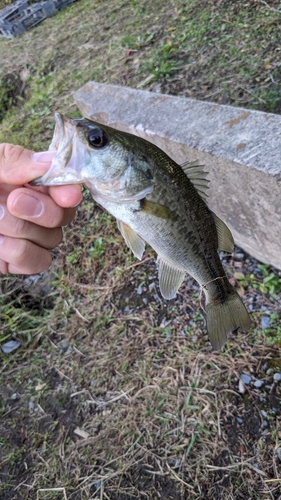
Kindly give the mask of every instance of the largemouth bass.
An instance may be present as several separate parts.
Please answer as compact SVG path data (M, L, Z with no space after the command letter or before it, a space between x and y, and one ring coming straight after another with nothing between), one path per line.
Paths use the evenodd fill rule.
M208 207L206 201L208 182L203 168L195 163L187 163L180 166L161 150L146 140L85 119L71 119L55 113L56 125L52 142L49 149L58 151L48 172L31 184L49 186L80 183L89 189L95 201L116 217L119 229L129 247L138 259L142 259L146 241L158 253L159 288L164 298L170 299L175 296L187 273L194 277L201 286L205 295L205 311L209 338L214 349L219 349L224 345L230 332L237 330L247 331L250 326L250 317L241 299L228 280L218 255L218 250L233 251L233 239L228 227Z

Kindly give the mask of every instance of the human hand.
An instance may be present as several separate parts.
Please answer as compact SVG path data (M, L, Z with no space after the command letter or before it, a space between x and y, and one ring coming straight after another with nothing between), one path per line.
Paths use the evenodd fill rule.
M76 185L49 187L51 188L26 186L26 184L43 175L49 168L55 152L51 151L38 153L34 153L20 146L3 143L0 146L0 273L31 274L42 272L50 266L52 260L49 250L57 246L62 240L62 226L67 224L75 217L75 206L81 201L82 197L80 186Z

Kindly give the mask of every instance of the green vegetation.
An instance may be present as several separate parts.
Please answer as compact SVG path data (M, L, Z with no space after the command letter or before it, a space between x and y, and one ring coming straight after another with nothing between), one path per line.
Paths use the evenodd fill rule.
M276 499L280 497L280 384L273 381L273 374L280 371L280 305L281 273L263 264L250 265L232 255L227 270L252 313L253 329L247 334L233 334L222 353L212 352L207 339L203 314L200 308L200 290L189 276L174 301L160 299L154 253L148 248L142 263L138 262L127 249L111 217L93 204L87 192L74 220L65 230L65 241L53 252L54 262L49 274L33 289L20 277L3 277L1 281L0 310L0 346L11 340L20 341L21 347L9 354L2 354L0 370L0 497L5 499L124 500L134 499L217 500ZM0 39L0 139L39 150L46 149L52 136L54 110L73 116L79 114L73 105L73 92L89 80L125 85L279 113L281 104L280 41L281 8L278 0L217 1L79 0L26 33L12 40ZM253 378L249 385L242 384L240 378L244 372ZM264 380L264 387L254 387L255 380ZM266 328L262 327L262 316L268 317ZM46 295L41 292L43 286L51 289Z
M236 272L235 277L238 281L240 286L250 286L264 294L268 294L273 297L278 297L281 291L281 278L278 274L278 271L274 272L269 265L261 264L257 266L260 270L260 276L255 274L244 275L243 273Z
M38 148L47 143L52 133L45 128L52 125L52 112L58 108L69 112L72 92L89 80L126 84L131 86L142 85L152 89L157 82L161 91L274 112L279 112L281 88L279 56L280 34L280 8L278 3L271 9L258 0L230 2L225 0L218 2L192 0L188 2L174 0L167 3L143 1L137 2L110 0L98 3L81 0L15 40L0 39L2 59L0 74L0 100L2 112L6 115L1 131L7 139ZM23 80L20 88L9 88L6 79L8 74ZM22 104L12 97L13 91L24 96ZM17 105L7 109L8 103ZM41 42L50 39L48 45ZM68 33L63 29L67 23Z

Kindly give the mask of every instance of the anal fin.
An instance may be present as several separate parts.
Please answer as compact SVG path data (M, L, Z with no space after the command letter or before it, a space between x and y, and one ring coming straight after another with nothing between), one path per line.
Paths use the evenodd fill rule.
M141 237L137 235L137 233L126 224L123 222L117 219L117 225L127 245L138 259L141 260L145 249L145 242Z
M182 271L160 257L158 257L158 262L159 284L160 290L163 297L168 300L174 298L177 292L185 277L185 271Z

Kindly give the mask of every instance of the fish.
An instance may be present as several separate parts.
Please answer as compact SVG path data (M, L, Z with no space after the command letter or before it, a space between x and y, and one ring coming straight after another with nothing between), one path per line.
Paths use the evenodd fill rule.
M175 297L187 273L198 282L205 296L204 312L209 339L214 350L219 350L225 345L229 333L240 330L245 333L250 327L251 323L249 314L238 293L228 280L219 256L219 250L232 252L234 244L232 234L225 223L208 207L207 200L209 182L204 167L196 162L189 162L179 165L157 146L142 138L84 118L70 118L56 112L54 134L49 149L57 152L49 169L43 176L34 180L31 184L39 186L52 186L79 183L89 190L94 200L117 219L117 225L127 245L138 259L142 259L146 243L152 247L157 254L159 285L162 296L168 300Z

